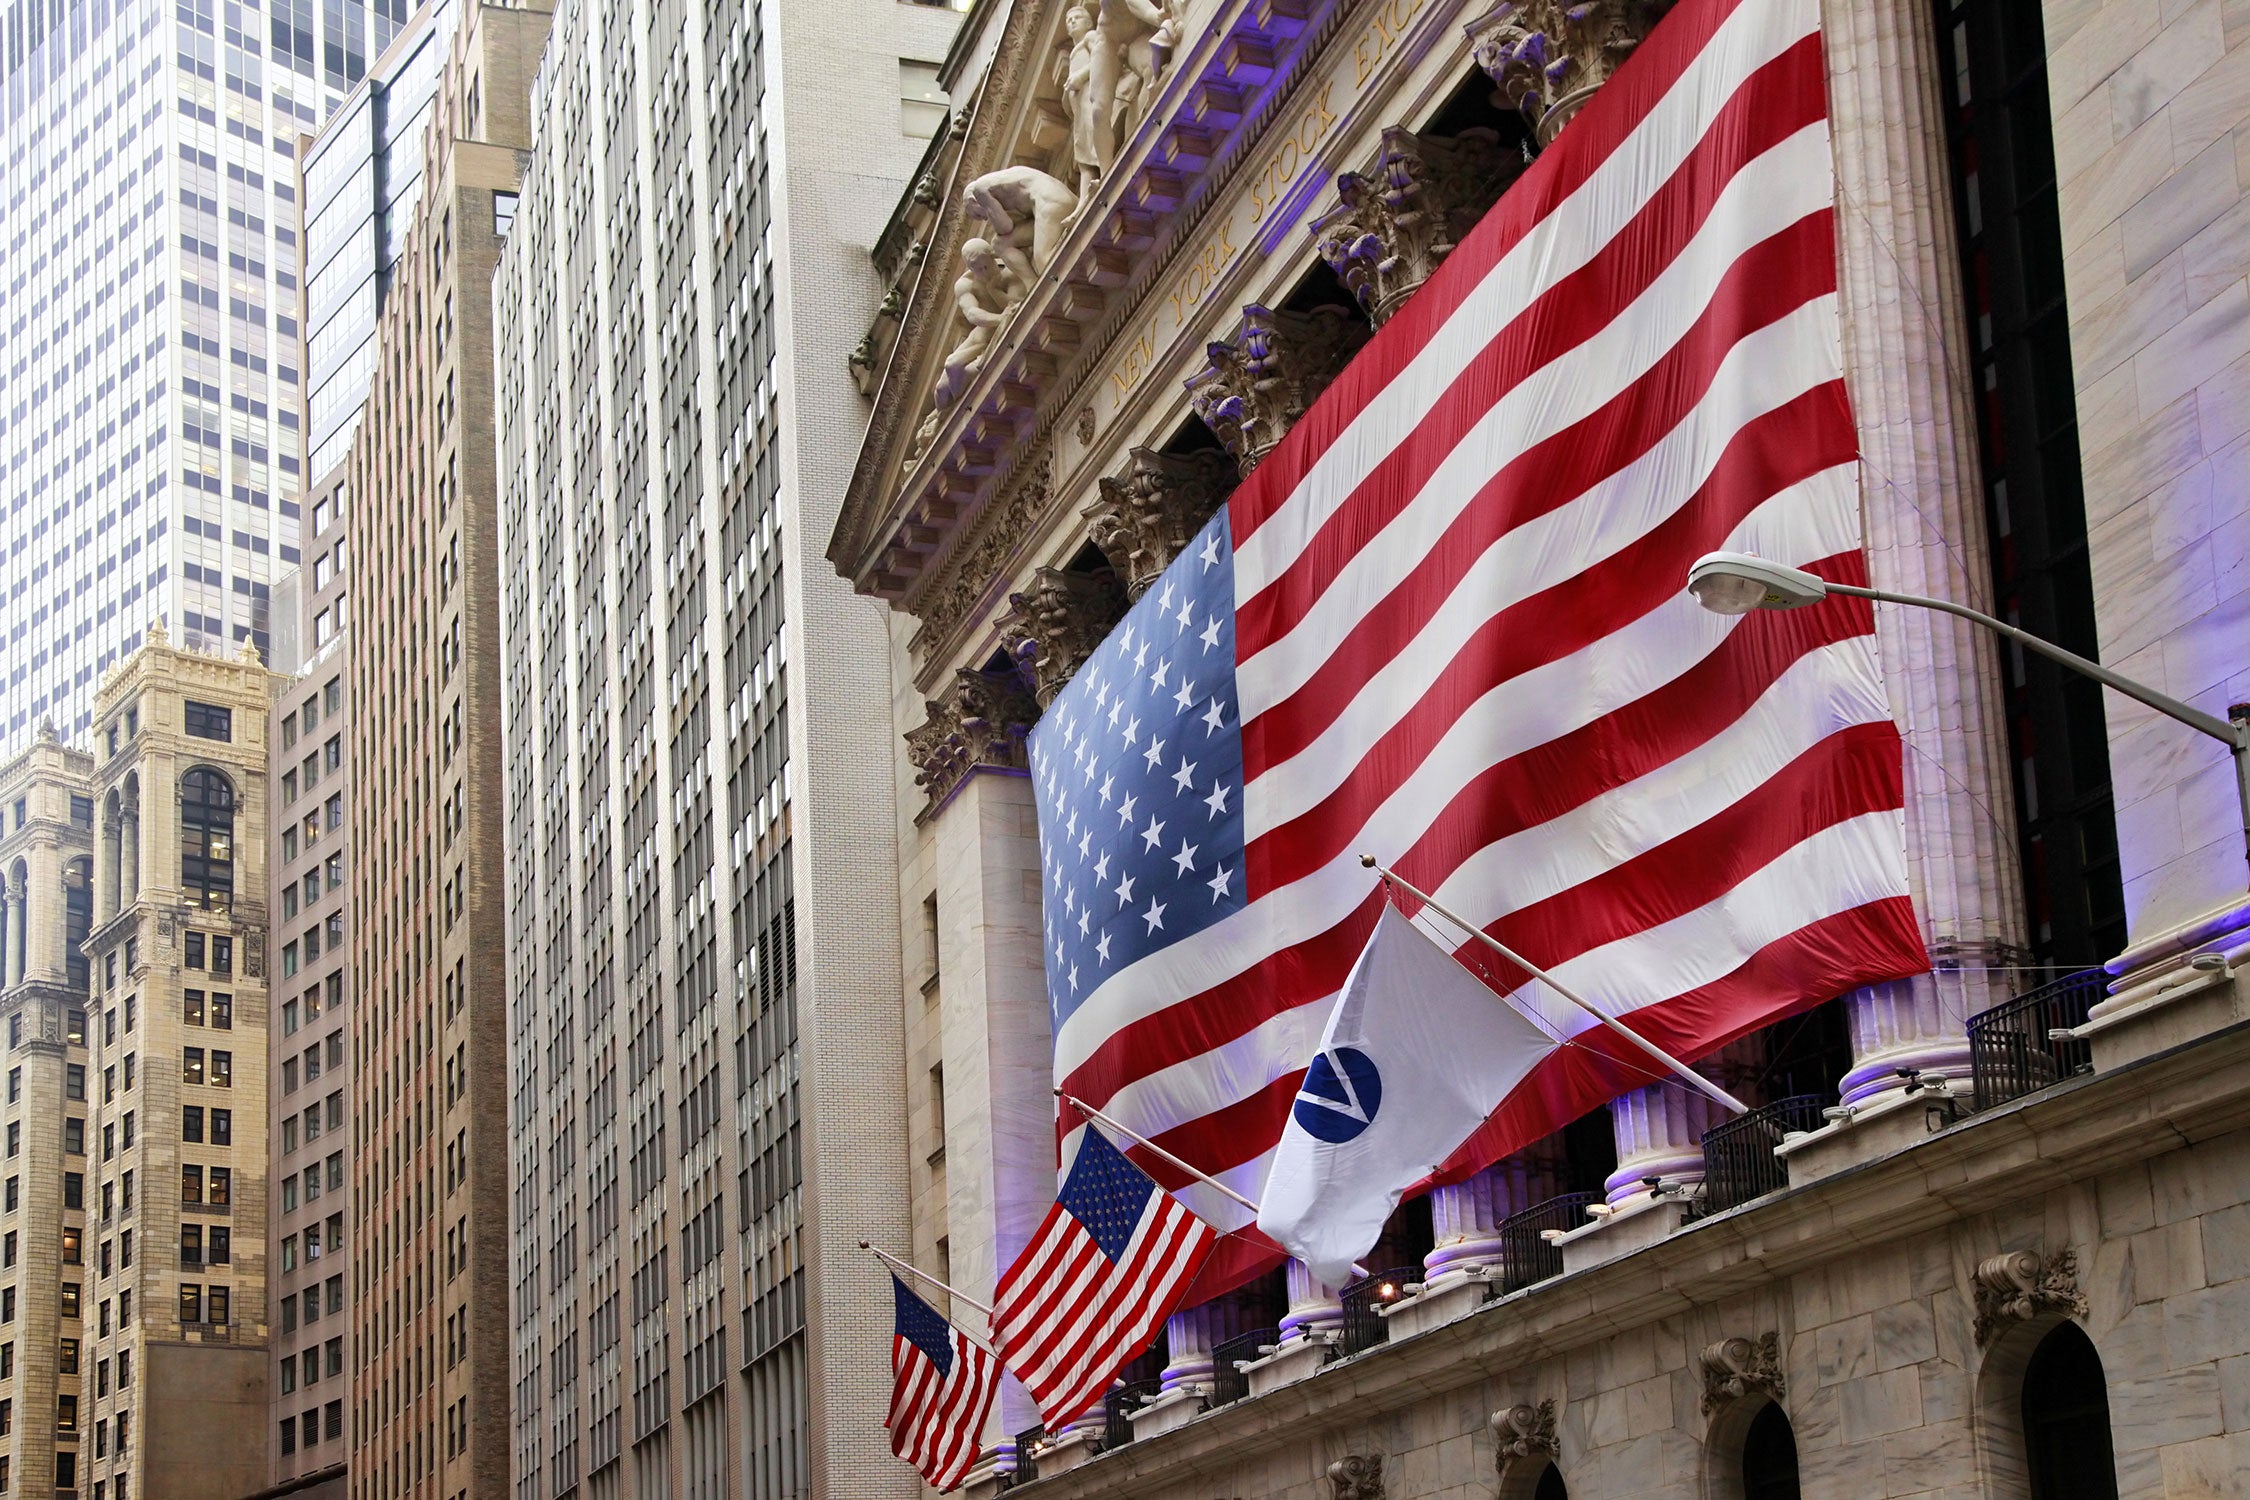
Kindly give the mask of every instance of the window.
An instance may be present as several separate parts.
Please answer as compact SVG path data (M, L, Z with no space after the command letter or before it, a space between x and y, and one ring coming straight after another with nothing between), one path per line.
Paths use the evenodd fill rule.
M61 1231L61 1262L66 1265L78 1265L83 1263L82 1248L82 1229L75 1226L65 1226Z
M2063 1322L2045 1336L2032 1353L2022 1381L2021 1410L2031 1500L2115 1500L2118 1494L2105 1373L2097 1350L2076 1323Z
M228 992L213 991L209 998L209 1025L214 1029L232 1029L232 995Z
M280 786L281 801L285 806L297 797L297 771L293 768L282 775ZM293 915L293 903L289 903L286 913Z
M11 1176L6 1179L4 1197L4 1209L8 1212L14 1212L19 1208L20 1180L17 1176Z
M223 975L232 973L232 937L216 934L211 937L210 946L210 972Z
M208 1289L207 1300L207 1308L210 1322L215 1325L226 1325L230 1320L230 1295L229 1288L215 1284Z
M196 1324L203 1322L203 1288L200 1284L182 1283L179 1289L179 1315L181 1323Z
M198 1204L204 1202L203 1170L200 1165L182 1165L182 1183L181 1196L184 1203Z
M206 957L207 939L206 934L198 931L190 931L184 934L184 965L190 969L200 970L206 968Z
M297 1001L293 999L283 1002L282 1015L284 1035L293 1035L299 1026L299 1006Z
M1799 1500L1800 1494L1797 1452L1792 1427L1786 1414L1778 1404L1770 1402L1756 1414L1745 1437L1741 1455L1741 1476L1743 1500Z
M230 783L215 769L198 766L181 778L180 788L183 891L188 904L212 911L230 911L233 897L235 793ZM224 972L218 953L230 944L228 938L212 937L213 972Z
M210 1085L216 1088L231 1088L231 1051L213 1050L210 1055Z
M332 715L340 711L341 701L341 686L340 677L330 679L324 686L322 695L324 711Z
M72 1374L79 1373L80 1363L80 1340L73 1338L60 1339L58 1353L58 1368L61 1373Z
M86 1098L86 1067L82 1064L73 1063L66 1065L66 1099L82 1101Z
M116 1126L112 1123L105 1123L102 1130L103 1142L102 1159L106 1162L114 1159L116 1152Z
M86 1046L86 1036L85 1013L82 1009L73 1009L66 1012L64 1030L66 1044L81 1047Z
M180 1261L183 1266L200 1266L203 1262L203 1227L197 1224L190 1223L181 1225L180 1236Z
M202 1084L205 1080L205 1053L203 1048L183 1048L182 1074L184 1084Z
M182 1111L182 1140L188 1142L201 1143L204 1139L204 1110L198 1106L185 1106Z
M189 736L224 742L231 742L231 708L186 700L184 704L184 730Z
M60 1289L60 1312L63 1317L75 1319L81 1316L81 1284L76 1282L63 1282Z
M84 1204L84 1177L82 1173L64 1173L64 1208L83 1210Z
M21 1095L22 1071L20 1067L9 1069L7 1077L7 1103L20 1103Z
M231 1146L231 1110L214 1108L210 1112L210 1143L216 1146Z
M283 1457L295 1454L297 1426L294 1417L285 1417L279 1421L279 1452Z
M214 1206L231 1204L231 1169L223 1167L211 1167L208 1172L208 1202Z
M281 1187L282 1207L284 1212L292 1211L299 1206L299 1187L297 1175L291 1174L283 1179ZM293 1142L285 1144L284 1150L291 1149Z
M12 1159L19 1155L21 1150L21 1124L16 1122L10 1122L6 1128L6 1156Z
M295 1359L284 1357L279 1365L279 1390L281 1394L292 1394L296 1388L297 1365Z
M15 1317L16 1305L16 1288L12 1286L0 1288L0 1323L12 1323ZM12 1350L12 1345L8 1347Z
M64 1150L67 1155L85 1155L85 1120L78 1118L67 1118L64 1122Z
M205 991L197 989L185 989L183 993L183 1012L185 1024L200 1026L205 1025L206 1007Z

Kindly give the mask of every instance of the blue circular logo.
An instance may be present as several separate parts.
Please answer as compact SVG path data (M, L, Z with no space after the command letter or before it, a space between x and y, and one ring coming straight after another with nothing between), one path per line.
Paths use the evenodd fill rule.
M1340 1047L1321 1052L1310 1064L1294 1105L1293 1116L1300 1127L1319 1140L1338 1145L1356 1138L1375 1120L1382 1099L1382 1080L1375 1062L1358 1048Z

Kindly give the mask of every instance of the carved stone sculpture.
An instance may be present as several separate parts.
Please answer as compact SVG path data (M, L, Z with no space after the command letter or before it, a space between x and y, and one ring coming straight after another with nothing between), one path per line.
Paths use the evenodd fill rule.
M990 239L999 257L1027 288L1051 259L1080 200L1072 189L1045 171L1023 164L992 170L970 182L965 190L969 213L990 227Z
M1078 196L1081 204L1089 200L1102 177L1116 161L1116 142L1114 108L1122 61L1114 38L1097 29L1090 3L1073 4L1064 17L1068 45L1063 60L1063 99L1071 124L1072 158L1078 169Z
M1300 313L1253 306L1245 308L1235 341L1209 344L1207 368L1185 381L1191 406L1231 453L1244 477L1275 447L1369 336L1365 323L1340 307L1326 306Z
M1027 770L1025 740L1040 710L1016 672L982 672L963 669L941 697L927 702L925 724L907 734L909 758L917 769L917 783L926 789L933 807L945 801L977 768Z
M1477 62L1494 81L1503 102L1519 111L1533 127L1541 146L1549 144L1596 89L1606 82L1671 7L1672 0L1507 0L1465 27Z
M2029 1251L2009 1252L1984 1260L1975 1273L1974 1294L1977 1313L1974 1330L1975 1343L1983 1347L2009 1322L2024 1321L2049 1313L2084 1318L2089 1307L2077 1284L2075 1252L2066 1247L2049 1260Z
M1100 644L1123 611L1124 599L1113 575L1080 573L1045 567L1037 570L1024 590L1010 595L1011 610L1000 622L1001 635L1010 652L1032 675L1039 707L1048 706Z
M1337 206L1312 224L1319 253L1354 294L1377 328L1421 285L1527 165L1518 153L1503 149L1495 132L1474 129L1456 137L1421 136L1399 126L1384 130L1380 150L1368 171L1341 173L1336 180Z
M1235 486L1237 476L1232 458L1212 449L1176 456L1136 447L1123 474L1099 480L1100 498L1084 511L1091 538L1125 580L1127 598L1137 600L1188 543Z
M1384 1500L1382 1455L1348 1455L1329 1465L1328 1474L1332 1490L1332 1500Z
M963 268L952 289L956 306L968 328L963 338L945 357L934 395L935 404L941 408L951 406L962 386L982 368L999 327L1027 294L1028 286L999 257L992 242L973 236L963 244Z
M1757 1393L1777 1401L1786 1395L1786 1378L1779 1361L1778 1334L1769 1332L1754 1340L1741 1337L1724 1338L1707 1346L1698 1357L1704 1378L1703 1411L1708 1414L1732 1402Z
M1536 1405L1522 1404L1491 1414L1490 1424L1499 1437L1495 1466L1504 1472L1514 1462L1529 1460L1550 1461L1559 1456L1555 1401L1549 1397Z

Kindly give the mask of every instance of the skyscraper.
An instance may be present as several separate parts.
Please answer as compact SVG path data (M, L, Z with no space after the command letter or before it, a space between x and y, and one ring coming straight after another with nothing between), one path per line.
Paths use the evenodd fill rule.
M0 204L0 380L0 504L6 507L5 589L0 589L0 747L19 748L46 718L69 741L91 726L95 683L160 618L189 649L268 643L271 582L298 558L296 492L305 473L298 409L301 363L296 305L295 140L340 99L405 18L404 0L276 0L267 10L195 0L187 6L10 0L0 21L0 153L11 189Z
M502 473L511 1148L516 1495L667 1496L905 1494L912 1477L886 1456L890 1303L859 1237L900 1244L906 1231L905 1172L894 1169L901 1026L897 945L876 936L895 903L887 650L880 610L852 596L818 556L863 418L847 360L881 293L868 251L945 114L926 97L957 17L888 0L766 7L738 0L577 0L560 8L535 103L531 163L493 295Z
M474 1500L509 1494L508 1259L506 1010L499 728L499 647L489 287L513 206L531 84L549 18L544 10L479 6L465 10L431 109L422 184L378 320L372 381L344 468L348 586L356 615L344 652L351 713L349 817L355 866L349 894L357 992L350 1025L355 1068L352 1255L350 1486L358 1500Z

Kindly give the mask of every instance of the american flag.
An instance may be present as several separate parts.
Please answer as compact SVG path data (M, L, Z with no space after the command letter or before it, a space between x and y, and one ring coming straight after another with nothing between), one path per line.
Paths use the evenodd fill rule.
M1211 1252L1218 1235L1117 1151L1097 1129L1085 1133L1057 1200L996 1288L992 1327L1001 1356L1037 1404L1048 1431L1058 1430L1094 1405L1120 1368L1148 1348Z
M1683 0L1341 376L1055 700L1031 738L1047 885L1044 920L1059 1085L1255 1199L1323 1021L1383 902L1359 855L1375 856L1676 1055L1698 1058L1749 1030L1858 986L1926 969L1900 844L1901 758L1862 601L1730 619L1704 612L1683 589L1691 562L1723 546L1863 583L1855 431L1841 375L1832 171L1817 0ZM1432 1180L1460 1178L1650 1076L1628 1046L1530 985L1521 995L1572 1038ZM1151 1159L1149 1168L1222 1229L1250 1215ZM1274 1254L1237 1236L1201 1288L1213 1292Z
M956 1488L978 1456L981 1433L998 1389L1000 1366L993 1353L960 1333L894 1275L895 1324L893 1354L894 1384L891 1408L885 1424L891 1433L893 1452L916 1468L927 1482L942 1491Z

